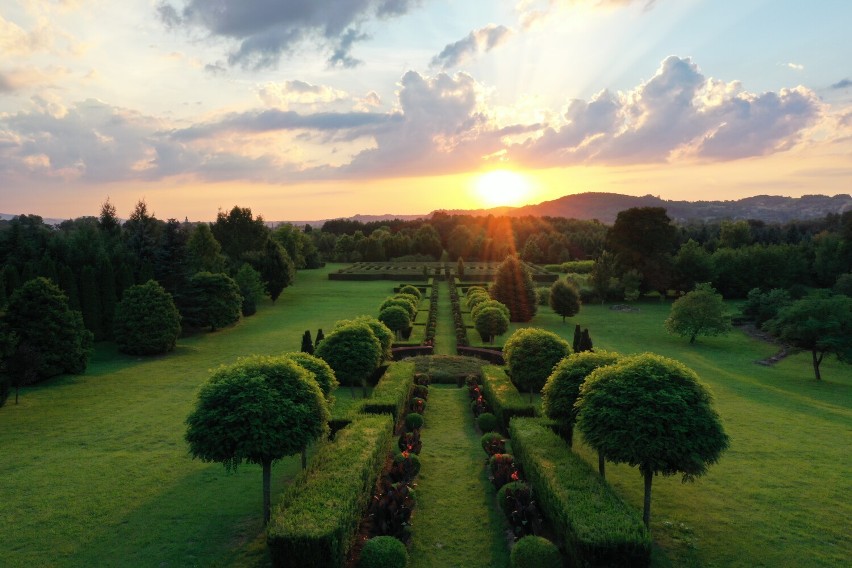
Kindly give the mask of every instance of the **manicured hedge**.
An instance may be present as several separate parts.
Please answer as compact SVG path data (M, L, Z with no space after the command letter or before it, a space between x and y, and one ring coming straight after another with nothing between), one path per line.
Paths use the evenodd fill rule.
M529 483L533 486L539 505L564 542L572 566L592 567L605 566L649 567L651 552L651 539L642 522L640 514L620 499L606 483L585 461L570 450L562 439L551 430L547 423L540 419L516 418L510 423L510 432L515 460L521 463Z
M324 444L313 457L307 470L296 478L273 515L267 529L267 541L274 566L340 568L344 566L347 554L372 494L378 476L384 464L393 442L391 416L387 415L359 416L347 427L337 433L334 441Z
M369 414L391 414L394 419L394 424L398 422L404 411L413 388L414 363L403 361L392 363L374 389L370 398L364 400L362 412Z
M508 432L510 419L516 416L531 417L536 415L535 407L522 396L506 374L505 369L494 365L484 365L483 370L483 393L498 419L501 431Z

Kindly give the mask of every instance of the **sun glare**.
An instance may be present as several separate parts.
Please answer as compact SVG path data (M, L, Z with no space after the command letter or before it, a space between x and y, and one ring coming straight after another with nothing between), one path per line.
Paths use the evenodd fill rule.
M522 204L528 199L531 187L529 180L521 173L509 170L492 170L478 176L475 182L476 193L483 204L488 207Z

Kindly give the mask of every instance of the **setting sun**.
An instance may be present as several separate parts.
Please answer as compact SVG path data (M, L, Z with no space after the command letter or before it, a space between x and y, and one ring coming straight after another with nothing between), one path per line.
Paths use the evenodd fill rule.
M482 174L475 180L475 189L478 196L484 205L488 207L510 205L520 205L527 201L530 194L531 184L527 177L518 172L509 170L494 170Z

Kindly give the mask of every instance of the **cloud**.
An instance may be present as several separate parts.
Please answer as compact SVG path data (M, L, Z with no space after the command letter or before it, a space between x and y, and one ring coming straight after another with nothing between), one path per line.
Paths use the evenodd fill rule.
M804 65L792 62L788 62L783 65L790 69L797 71L801 71L805 69Z
M9 94L20 91L29 87L50 85L68 74L68 70L60 67L50 67L42 69L30 66L6 70L0 70L0 94Z
M725 82L705 77L691 60L671 56L666 59L651 79L626 93L601 92L590 101L576 100L570 102L564 115L564 124L547 128L539 138L531 138L511 148L509 154L530 165L545 166L583 163L632 164L651 163L677 159L730 160L773 153L787 149L799 141L804 130L816 123L822 113L822 105L815 93L802 87L758 94L746 92L738 82Z
M171 0L161 2L157 8L160 19L167 27L199 29L213 36L238 41L238 47L228 55L228 64L252 68L262 68L275 66L282 55L290 52L303 42L310 42L332 51L329 61L330 66L354 67L360 62L350 55L354 44L369 37L361 31L361 26L372 19L397 17L407 13L419 4L420 0L226 0L211 2L207 0L184 0L179 8Z
M843 89L847 88L852 87L852 79L846 78L835 83L830 86L831 89Z
M516 9L522 29L529 29L535 25L554 16L567 9L580 5L603 9L614 9L626 7L630 5L642 5L644 11L650 11L658 0L520 0L516 5Z
M262 101L268 105L284 109L288 108L293 105L311 106L334 103L352 98L347 92L321 85L315 85L299 80L288 80L281 83L267 83L259 88L258 94Z
M441 68L445 70L456 67L480 53L486 53L507 41L513 33L511 29L503 25L488 24L484 27L470 32L467 36L460 40L445 46L443 50L431 60L431 66Z

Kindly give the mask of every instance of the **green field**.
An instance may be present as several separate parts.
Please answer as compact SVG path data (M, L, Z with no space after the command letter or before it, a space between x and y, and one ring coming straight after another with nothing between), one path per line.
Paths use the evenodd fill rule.
M263 304L256 315L227 330L181 339L175 353L146 360L117 354L109 345L100 345L86 375L62 377L22 391L19 406L11 399L0 411L0 479L0 523L4 527L1 566L265 566L268 562L262 537L260 468L243 465L236 474L226 474L222 466L190 460L183 438L184 420L209 369L243 355L298 351L304 329L329 331L337 320L376 312L381 300L392 293L393 282L344 282L327 280L340 265L299 273L296 285L285 290L275 305ZM731 439L731 447L705 477L684 486L678 478L658 478L654 484L652 533L659 546L655 566L839 566L852 557L848 528L852 523L852 368L828 359L823 365L823 382L814 381L808 354L796 355L769 369L753 363L774 353L775 348L735 332L724 338L699 339L697 345L664 333L662 323L668 313L668 304L640 304L641 312L617 313L600 306L588 306L565 323L545 307L531 324L559 332L570 341L575 323L589 328L596 347L629 353L649 350L679 359L696 370L715 395L717 408ZM608 479L631 504L641 507L642 479L634 468L608 466ZM297 458L280 462L273 471L276 495L298 468ZM441 308L436 344L445 348L453 344L452 318ZM596 465L596 457L579 443L577 449ZM442 304L446 299L447 285L440 286ZM470 520L480 526L487 521L480 516ZM416 515L429 512L428 502Z

